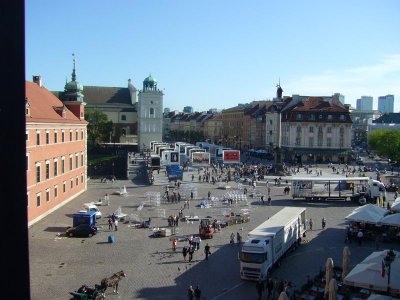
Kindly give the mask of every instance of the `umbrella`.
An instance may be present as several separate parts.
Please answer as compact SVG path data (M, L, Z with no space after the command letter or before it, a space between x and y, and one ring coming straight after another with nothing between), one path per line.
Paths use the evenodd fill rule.
M351 254L348 246L345 246L343 250L342 270L342 278L343 278L348 274L349 270L349 259L350 254Z
M283 290L279 296L278 300L288 300L288 296L287 295Z
M395 226L400 227L400 213L398 213L394 214L388 215L382 218L378 223L384 225Z
M329 300L336 300L337 298L337 293L338 287L335 279L333 278L330 280L328 293L329 297Z
M326 275L325 273L326 278L325 293L327 293L329 289L329 285L331 278L332 280L333 266L333 262L332 258L328 258L326 262Z
M374 252L365 259L353 269L349 273L343 280L343 283L350 286L354 286L378 291L386 291L388 282L387 274L387 270L384 269L382 264L385 257L387 253L387 250L383 250L385 251ZM400 293L400 281L395 279L400 277L400 252L394 251L396 255L395 259L391 265L391 280L390 285L391 291L395 292ZM384 277L381 276L384 271Z
M396 201L393 202L391 206L391 211L396 212L400 212L400 200L399 200L400 198L397 198Z

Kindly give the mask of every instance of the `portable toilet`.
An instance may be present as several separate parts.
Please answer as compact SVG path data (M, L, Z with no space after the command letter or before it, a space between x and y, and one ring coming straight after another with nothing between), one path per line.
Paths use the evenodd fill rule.
M75 227L81 224L87 224L93 226L97 225L96 224L96 212L94 211L80 211L73 214L73 227Z

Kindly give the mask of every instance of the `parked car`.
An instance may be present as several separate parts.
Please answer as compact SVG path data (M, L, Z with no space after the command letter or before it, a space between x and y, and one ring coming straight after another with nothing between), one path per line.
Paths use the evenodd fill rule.
M82 212L87 211L91 211L95 212L96 216L96 218L100 218L102 217L102 213L101 212L95 204L91 203L86 203L83 205L83 209Z
M66 235L70 237L91 237L97 233L97 227L86 224L81 224L75 227L68 227L66 231Z

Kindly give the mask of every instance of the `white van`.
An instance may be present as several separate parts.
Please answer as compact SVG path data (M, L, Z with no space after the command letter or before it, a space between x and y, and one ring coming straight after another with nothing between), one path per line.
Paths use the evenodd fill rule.
M83 211L94 211L96 214L96 218L101 218L102 214L100 211L97 206L91 203L85 203L83 206Z

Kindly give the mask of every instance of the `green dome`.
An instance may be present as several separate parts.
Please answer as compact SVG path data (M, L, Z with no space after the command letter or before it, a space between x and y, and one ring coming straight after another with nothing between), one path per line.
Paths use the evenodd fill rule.
M76 81L70 81L72 82L68 82L65 86L65 91L72 91L77 90L82 91L83 89L83 85Z
M157 82L150 74L148 77L144 79L144 83L151 83L149 82L153 83L157 83Z

